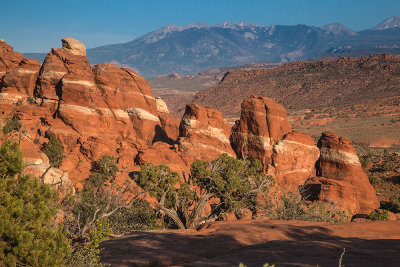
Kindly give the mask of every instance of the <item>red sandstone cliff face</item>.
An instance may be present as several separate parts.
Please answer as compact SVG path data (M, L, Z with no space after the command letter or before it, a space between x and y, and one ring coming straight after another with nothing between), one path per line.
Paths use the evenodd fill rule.
M52 132L63 143L65 159L60 169L52 168L44 180L49 183L62 182L65 187L62 192L72 192L89 174L92 162L104 154L115 156L121 169L120 179L129 179L129 172L138 170L143 163L164 164L181 173L188 172L191 163L196 159L211 160L224 153L235 156L261 160L266 170L274 176L280 188L295 192L305 181L313 191L314 200L337 203L343 210L348 208L354 212L367 212L377 207L376 195L359 165L354 149L349 141L331 134L324 134L317 147L311 137L305 134L292 131L287 121L286 110L272 99L261 97L251 97L243 100L241 116L232 129L218 110L194 104L188 105L180 122L168 115L168 110L162 102L155 99L147 82L133 71L106 63L96 65L92 68L87 60L83 44L75 40L63 39L63 48L53 49L47 56L42 66L37 61L24 58L4 43L0 43L0 69L5 71L0 84L0 107L5 117L17 114L21 118L23 132L5 137L20 141L28 173L41 176L49 166L48 161L40 149Z

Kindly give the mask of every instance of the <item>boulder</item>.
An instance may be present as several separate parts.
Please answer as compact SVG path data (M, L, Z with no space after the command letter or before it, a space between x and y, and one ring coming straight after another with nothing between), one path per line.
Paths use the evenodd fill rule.
M243 100L241 107L241 113L240 120L236 121L234 126L232 128L232 132L230 139L232 146L238 157L243 158L258 159L262 161L265 168L272 163L272 158L273 146L279 141L283 139L284 135L291 132L291 128L287 121L287 113L283 106L268 98L264 97L257 97L253 96Z
M84 44L77 40L73 38L64 38L60 41L62 41L62 48L70 52L75 55L86 56L86 48Z
M316 170L319 177L315 177L306 182L304 195L306 199L312 200L316 200L324 202L332 202L340 208L346 210L350 210L353 214L360 213L368 213L373 210L377 209L380 205L375 190L370 183L368 178L362 168L355 150L350 141L342 137L331 133L327 132L322 134L317 146L320 150L320 157L316 165Z
M197 104L191 104L186 106L185 113L180 123L178 144L179 150L183 155L187 162L191 162L198 159L209 161L220 156L222 153L226 153L234 157L236 157L232 149L229 141L230 131L230 126L223 118L221 113L213 108L203 107Z

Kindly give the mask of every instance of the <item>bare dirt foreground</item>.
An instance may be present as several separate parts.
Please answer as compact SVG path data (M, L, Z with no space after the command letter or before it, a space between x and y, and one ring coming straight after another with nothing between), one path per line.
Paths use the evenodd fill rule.
M400 221L374 222L357 222L342 224L322 223L298 221L276 221L255 220L251 221L218 222L200 231L188 230L149 231L137 232L125 237L111 240L104 242L102 254L103 261L114 266L238 266L240 262L249 266L261 266L265 263L274 264L278 267L283 266L338 266L339 259L345 247L342 266L400 266Z

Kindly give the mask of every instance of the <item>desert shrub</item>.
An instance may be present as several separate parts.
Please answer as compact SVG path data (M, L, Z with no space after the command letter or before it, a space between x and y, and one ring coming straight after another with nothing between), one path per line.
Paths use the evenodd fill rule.
M109 217L110 228L113 234L120 235L131 233L131 232L141 230L149 230L158 228L156 217L156 215L153 208L145 201L137 200L139 201L134 202L130 208L120 209L113 215Z
M274 195L267 199L267 202L263 212L269 219L276 220L302 220L306 221L329 222L343 222L348 221L349 217L347 213L344 211L337 210L333 204L328 204L316 203L308 204L303 201L299 193L288 192L286 191L278 195Z
M379 212L373 211L369 213L369 218L374 221L384 221L388 220L389 215L387 210L382 210Z
M368 175L369 181L373 186L381 184L383 182L381 177L374 175Z
M4 125L3 129L3 133L7 134L12 132L14 131L18 131L20 130L22 126L19 119L18 115L14 115L10 118L6 119L5 125Z
M54 134L50 134L49 137L49 142L45 143L44 146L44 152L47 156L49 158L50 166L58 168L62 165L62 161L64 157L63 154L63 146L61 143Z
M383 166L383 170L387 172L389 171L393 171L394 170L396 166L395 162L391 161L387 161Z
M100 253L101 251L99 247L102 242L111 234L109 223L105 220L98 220L96 223L96 228L90 232L90 238L88 244L82 247L77 248L72 255L68 260L68 266L73 267L77 266L94 267L101 267L107 265L100 263L101 258Z
M227 212L233 212L240 215L242 208L247 208L254 209L257 204L257 197L266 193L268 189L273 183L272 177L263 173L262 164L256 160L252 162L245 160L239 160L224 154L209 163L201 160L197 160L191 164L190 174L187 180L176 189L176 185L179 180L179 175L175 172L171 171L169 167L164 165L155 166L151 164L143 165L139 175L134 178L138 185L148 192L159 201L158 210L172 220L178 228L197 228L206 222L215 220L220 218ZM207 203L211 198L215 198L219 199L219 203L212 206L212 210L204 216L205 207Z
M89 242L90 234L97 226L98 221L107 220L109 224L110 231L114 234L126 233L135 228L140 229L151 228L155 221L155 217L154 213L149 212L149 208L144 205L140 200L141 192L140 194L132 181L127 181L123 184L118 184L115 180L118 170L115 157L104 155L94 164L90 175L84 184L84 188L75 195L64 200L64 208L67 214L67 218L65 224L67 230L74 242L83 243ZM144 210L148 213L141 214Z
M269 219L276 220L301 220L304 216L306 212L304 208L303 203L299 194L295 194L291 192L286 191L279 195L274 194L269 200L268 198L265 209L265 214Z
M0 147L0 178L3 178L7 176L13 177L17 174L22 172L24 166L23 163L22 159L23 155L22 152L19 147L18 143L10 141L11 140L5 140L3 144Z
M40 139L39 138L35 138L34 140L34 144L36 144L36 145L40 144Z
M373 163L372 159L372 155L370 154L366 154L368 155L360 156L359 158L361 165L363 169L367 170L371 168Z

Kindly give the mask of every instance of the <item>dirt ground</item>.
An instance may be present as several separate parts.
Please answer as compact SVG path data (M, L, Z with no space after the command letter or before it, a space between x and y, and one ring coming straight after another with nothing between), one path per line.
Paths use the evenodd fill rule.
M188 230L168 230L136 232L128 236L107 241L103 243L102 260L112 266L238 266L240 262L248 266L261 266L265 263L273 264L277 267L284 266L337 266L341 255L345 249L342 266L400 266L400 221L374 222L370 221L339 224L296 221L277 221L254 220L250 221L217 222L200 231Z

